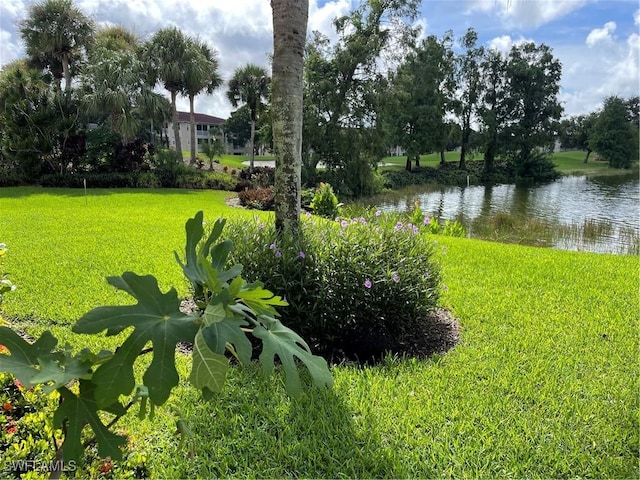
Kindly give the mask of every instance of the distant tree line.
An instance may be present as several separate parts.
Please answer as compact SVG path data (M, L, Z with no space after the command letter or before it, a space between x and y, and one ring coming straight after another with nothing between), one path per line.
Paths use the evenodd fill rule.
M567 149L577 149L585 151L584 163L587 163L592 152L596 151L603 160L608 162L610 166L617 168L630 168L637 159L640 151L640 114L639 97L635 96L626 99L616 96L610 96L605 98L600 109L585 115L572 116L562 120L559 130L559 138L561 147Z
M516 44L505 54L479 46L477 33L471 28L457 40L452 32L420 39L419 29L413 26L418 13L419 0L391 0L382 2L364 1L349 14L335 19L336 42L316 31L308 39L305 51L302 163L302 181L317 182L317 164L326 166L325 176L341 194L359 195L377 192L383 183L377 169L380 160L392 152L403 152L409 172L420 166L420 154L438 152L444 165L444 152L458 147L460 154L456 167L464 172L470 159L482 158L482 176L489 181L498 165L507 165L521 180L545 180L555 175L548 157L558 137L564 147L595 151L613 166L629 166L636 156L627 152L637 144L637 101L608 98L599 113L561 120L563 110L557 97L562 67L548 46L531 43ZM28 57L6 65L0 73L0 168L34 178L47 172L114 171L139 168L149 145L168 145L163 126L171 122L177 152L183 152L178 129L176 102L179 95L189 99L191 116L190 165L196 165L197 146L193 99L223 86L216 51L200 39L189 37L176 27L162 28L144 42L119 25L100 29L69 0L46 0L32 4L19 27ZM252 155L272 145L271 80L265 68L251 64L237 69L227 83L227 98L236 109L223 127L228 139L239 147L249 144ZM222 149L213 138L214 147L204 149L210 159ZM160 85L169 92L170 101L153 90Z

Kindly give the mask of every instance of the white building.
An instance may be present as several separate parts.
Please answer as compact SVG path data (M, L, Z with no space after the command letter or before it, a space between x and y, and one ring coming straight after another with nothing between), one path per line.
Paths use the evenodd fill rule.
M222 127L225 120L221 118L205 114L195 113L196 140L198 145L198 151L201 150L200 145L205 142L209 142L212 138L217 138L224 141L224 134ZM179 132L182 149L186 151L191 150L190 119L190 113L178 111L178 116ZM168 140L170 148L175 149L176 147L172 121L165 126L164 135Z

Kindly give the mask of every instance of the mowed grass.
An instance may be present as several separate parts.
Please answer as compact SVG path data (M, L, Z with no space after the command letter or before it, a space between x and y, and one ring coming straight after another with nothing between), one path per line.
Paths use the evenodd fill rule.
M585 151L577 150L579 151L571 151L555 152L551 154L551 159L560 173L567 175L590 175L613 174L627 173L629 170L610 168L607 162L599 161L595 160L598 154L592 153L587 164L584 164L584 159L586 155ZM382 161L387 165L383 168L390 169L404 169L406 165L406 156L393 156L385 157ZM439 153L434 153L427 155L421 155L420 160L420 166L437 167L440 162L440 157ZM445 152L445 160L448 162L459 162L460 152ZM484 155L476 153L475 155L471 154L466 157L467 161L476 160L481 161Z
M234 194L213 191L88 189L87 195L80 189L47 189L35 188L1 188L0 193L0 239L10 247L5 266L13 282L19 286L3 307L7 316L71 325L84 312L101 304L128 301L127 295L117 291L106 283L105 276L119 275L127 270L156 276L163 291L174 285L185 296L188 287L174 258L173 251L184 252L184 223L199 210L203 210L207 219L214 220L220 216L231 217L249 212L225 206L225 197Z
M416 478L548 478L555 477L638 478L639 437L638 287L639 257L589 254L442 237L436 237L446 288L440 303L454 313L461 325L461 343L449 353L425 360L389 359L381 366L364 368L348 365L334 366L335 387L328 391L308 390L299 401L285 396L281 380L264 380L255 367L232 369L226 390L212 402L205 404L185 381L168 402L188 419L193 434L180 449L171 410L163 408L152 422L129 418L121 424L134 439L134 448L145 455L153 478L209 478L213 477ZM181 279L171 251L182 249L184 221L200 208L210 218L248 214L225 207L222 193L163 191L151 192L105 191L86 200L77 192L40 189L1 189L0 194L0 239L10 247L6 265L20 289L6 299L5 311L14 317L38 319L29 330L36 332L50 326L49 319L74 320L87 309L110 301L129 301L113 294L102 278L129 269L158 275L165 288ZM56 277L69 269L74 271L71 287ZM66 341L85 347L86 338L67 335ZM178 366L186 375L190 359L181 355ZM57 325L54 332L61 337L69 330Z

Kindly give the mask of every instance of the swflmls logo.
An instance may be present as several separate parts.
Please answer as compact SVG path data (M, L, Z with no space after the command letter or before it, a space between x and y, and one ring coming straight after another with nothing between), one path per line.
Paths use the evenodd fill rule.
M26 472L30 471L47 472L59 471L66 472L73 472L77 470L77 463L73 460L65 463L65 462L61 460L49 462L45 462L33 460L17 460L13 461L9 461L5 464L7 469L13 472Z

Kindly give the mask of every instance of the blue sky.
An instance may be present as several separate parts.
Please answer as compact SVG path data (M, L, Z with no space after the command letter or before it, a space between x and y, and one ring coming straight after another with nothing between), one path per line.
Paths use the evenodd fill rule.
M611 95L626 97L640 94L640 2L636 0L423 0L419 22L426 34L441 35L450 28L456 37L462 36L468 27L475 27L482 45L506 51L514 42L529 41L548 44L563 65L560 99L565 108L565 116L587 113L599 107L604 97ZM229 78L235 68L251 62L268 66L268 55L272 47L270 0L74 0L75 4L94 19L98 25L122 24L144 39L160 28L174 24L190 35L196 35L208 41L219 53L222 78ZM0 0L0 66L25 55L15 26L24 16L31 1L19 0ZM332 37L331 20L338 15L344 15L360 3L354 0L310 0L309 30L318 30ZM230 113L231 107L222 89L213 95L196 99L196 110L225 118ZM187 109L188 102L182 98L178 104L181 109Z

